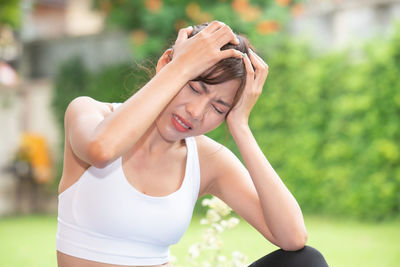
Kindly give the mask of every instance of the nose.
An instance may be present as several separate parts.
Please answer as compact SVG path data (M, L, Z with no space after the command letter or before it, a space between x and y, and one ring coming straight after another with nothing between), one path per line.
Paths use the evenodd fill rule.
M204 115L206 111L207 105L207 99L200 100L198 99L190 102L186 104L186 109L189 115L194 119L199 121L202 120Z

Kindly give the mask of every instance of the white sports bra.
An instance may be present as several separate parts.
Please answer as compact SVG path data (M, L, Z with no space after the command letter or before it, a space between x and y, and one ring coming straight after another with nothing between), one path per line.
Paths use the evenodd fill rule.
M56 238L56 249L66 254L85 259L104 263L124 265L155 265L169 262L169 246L178 242L188 227L192 217L193 209L198 197L200 184L200 170L196 143L194 137L187 137L185 141L187 149L187 156L185 174L182 184L178 190L166 196L157 197L146 195L137 190L127 181L122 168L122 156L103 168L89 167L75 183L59 195L58 212L58 224ZM114 108L119 104L113 102Z

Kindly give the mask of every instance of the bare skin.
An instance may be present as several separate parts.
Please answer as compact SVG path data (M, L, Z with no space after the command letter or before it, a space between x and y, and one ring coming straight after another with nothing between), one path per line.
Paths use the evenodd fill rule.
M59 194L66 190L77 181L89 166L102 167L122 156L123 171L129 183L139 191L152 196L165 196L179 189L184 175L187 151L183 139L190 136L195 136L198 149L201 173L200 196L211 194L221 199L262 234L269 241L286 250L296 250L305 246L307 236L301 211L296 201L274 170L257 144L248 125L249 114L260 94L268 72L268 66L253 52L244 58L247 75L244 93L237 105L231 109L219 104L221 99L228 104L232 103L239 81L233 80L217 85L207 85L208 92L202 92L199 82L188 82L225 57L243 57L234 51L221 51L220 47L228 42L235 43L235 37L227 26L219 22L213 22L194 37L187 39L191 29L183 29L179 32L174 51L168 50L162 55L157 64L157 75L137 93L125 101L115 112L110 104L97 101L88 97L80 97L71 102L67 109L65 117L65 142L63 175L59 185ZM246 166L228 149L204 135L221 124L226 119L230 132L238 147ZM57 252L58 267L116 267L121 265L106 264L81 259ZM173 124L173 115L179 115L193 127L187 131L181 131ZM158 266L172 266L169 262ZM132 114L146 114L146 116L135 116ZM184 68L187 72L181 73Z
M96 262L84 259L77 258L57 251L57 255L58 267L121 267L121 265L119 265L109 264ZM145 266L148 267L171 267L173 266L169 263L164 263L166 264L157 265ZM124 267L142 267L140 266L128 266L124 265Z

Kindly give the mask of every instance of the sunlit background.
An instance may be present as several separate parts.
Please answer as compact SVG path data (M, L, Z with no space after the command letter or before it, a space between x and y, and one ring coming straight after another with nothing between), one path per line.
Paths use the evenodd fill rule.
M308 244L317 248L323 253L330 266L398 266L400 259L400 216L400 0L211 0L199 1L177 0L0 0L0 266L56 266L55 239L57 208L57 188L62 169L64 139L63 116L68 103L77 96L86 95L105 102L123 102L152 77L143 66L153 70L157 59L173 43L180 28L216 20L225 21L235 32L245 35L269 66L270 72L262 94L251 115L250 124L257 141L274 168L299 202L304 214L309 236ZM221 234L224 241L223 248L213 254L228 257L235 251L240 251L250 262L276 249L245 222L241 221L238 226ZM200 239L205 226L199 223L207 211L199 201L190 227L181 242L171 249L179 265L188 266L189 247ZM209 135L230 148L240 157L240 153L222 125ZM222 262L217 266L231 266Z

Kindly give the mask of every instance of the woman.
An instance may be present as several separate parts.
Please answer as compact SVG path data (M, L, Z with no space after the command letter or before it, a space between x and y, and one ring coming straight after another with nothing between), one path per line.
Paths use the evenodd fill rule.
M248 42L244 37L234 34L228 26L221 22L214 21L209 24L181 29L173 48L167 49L157 63L156 74L142 89L122 103L102 103L88 97L78 97L69 104L65 114L65 147L63 175L59 187L59 206L57 240L57 259L60 267L145 266L171 266L168 262L169 246L179 241L190 222L194 205L197 199L206 194L211 194L221 199L253 226L268 240L282 249L268 255L251 265L254 266L327 266L321 254L313 248L306 246L307 234L299 205L275 172L258 146L248 125L249 114L261 92L268 73L268 65L251 50ZM225 120L245 162L246 168L230 150L204 135L221 124Z

